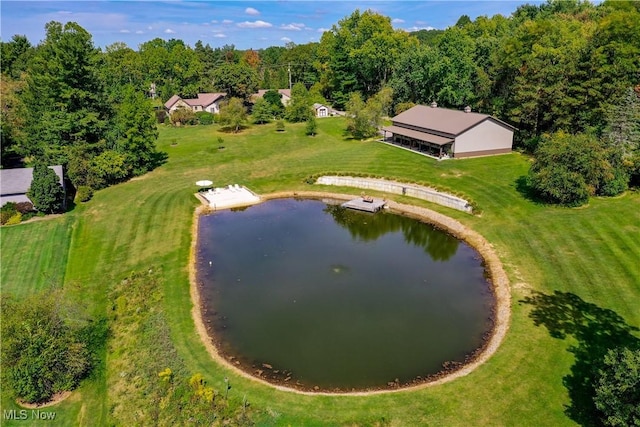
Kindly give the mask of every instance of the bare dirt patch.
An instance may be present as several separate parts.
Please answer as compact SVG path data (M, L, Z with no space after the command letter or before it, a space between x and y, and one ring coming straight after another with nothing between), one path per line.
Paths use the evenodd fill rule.
M467 363L444 367L441 373L418 383L407 386L391 385L387 389L347 392L307 391L272 383L248 373L236 366L221 355L216 348L213 340L208 332L201 315L202 307L196 273L196 255L199 215L211 210L207 205L199 206L194 213L192 232L192 244L189 264L190 292L193 303L192 315L198 334L212 358L218 363L239 375L275 388L280 390L311 395L351 395L364 396L374 394L413 390L442 384L467 375L489 359L497 351L509 328L511 310L511 295L508 277L496 252L490 243L481 235L456 220L429 209L388 201L387 205L393 211L407 215L437 226L474 247L483 258L492 286L496 301L495 311L493 315L494 327L491 335L486 341L484 346L468 358ZM348 200L358 197L357 195L307 191L295 192L291 191L274 193L260 196L262 200L295 197L326 199Z
M37 404L33 404L17 400L17 403L21 406L30 409L36 409L53 406L63 401L73 394L70 390L65 392L55 393L49 401Z

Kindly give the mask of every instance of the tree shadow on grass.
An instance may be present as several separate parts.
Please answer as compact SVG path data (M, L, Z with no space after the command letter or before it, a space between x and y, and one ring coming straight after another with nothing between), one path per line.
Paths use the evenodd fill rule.
M152 165L151 170L156 169L156 168L161 166L167 162L169 157L167 152L161 151L156 151L152 156Z
M526 199L537 204L542 205L546 204L544 200L532 189L528 182L526 174L517 178L515 182L515 187L519 194Z
M572 403L565 408L565 413L574 421L584 426L600 426L599 415L593 401L597 374L605 355L609 349L620 347L638 348L640 341L633 333L640 330L636 327L628 325L621 316L611 310L602 308L583 300L575 294L556 291L551 295L537 293L520 301L533 306L530 316L536 326L544 325L552 337L559 339L573 338L578 342L569 347L568 351L574 354L575 362L569 374L563 378L563 385L567 388Z

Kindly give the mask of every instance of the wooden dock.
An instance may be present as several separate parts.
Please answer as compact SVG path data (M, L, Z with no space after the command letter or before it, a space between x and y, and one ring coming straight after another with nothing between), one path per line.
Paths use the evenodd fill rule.
M378 211L384 207L386 203L383 199L372 199L372 201L366 201L361 197L360 197L344 203L340 206L347 208L374 213Z

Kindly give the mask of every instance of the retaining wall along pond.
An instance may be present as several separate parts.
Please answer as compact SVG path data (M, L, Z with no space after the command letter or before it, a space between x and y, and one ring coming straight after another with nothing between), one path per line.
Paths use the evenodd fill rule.
M317 179L316 184L353 187L409 196L421 199L468 213L472 213L472 207L468 201L450 194L441 192L431 188L414 184L409 184L379 179L358 177L342 176L322 176Z

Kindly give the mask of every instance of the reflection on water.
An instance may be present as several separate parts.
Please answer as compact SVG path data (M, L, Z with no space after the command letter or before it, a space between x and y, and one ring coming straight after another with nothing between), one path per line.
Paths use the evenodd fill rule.
M368 241L376 240L385 234L399 231L403 233L406 242L422 248L433 260L445 261L451 258L457 251L459 242L456 238L431 226L403 216L391 214L383 211L373 214L345 208L339 205L327 205L324 211L332 215L337 224L347 228L353 238Z
M287 385L322 390L344 390L386 387L390 384L407 384L442 371L444 365L462 361L481 346L492 326L493 296L477 253L472 248L427 224L408 218L381 212L373 215L344 210L317 200L284 199L271 201L239 211L221 211L200 217L197 254L198 276L203 304L203 316L222 354L233 363L255 375Z

